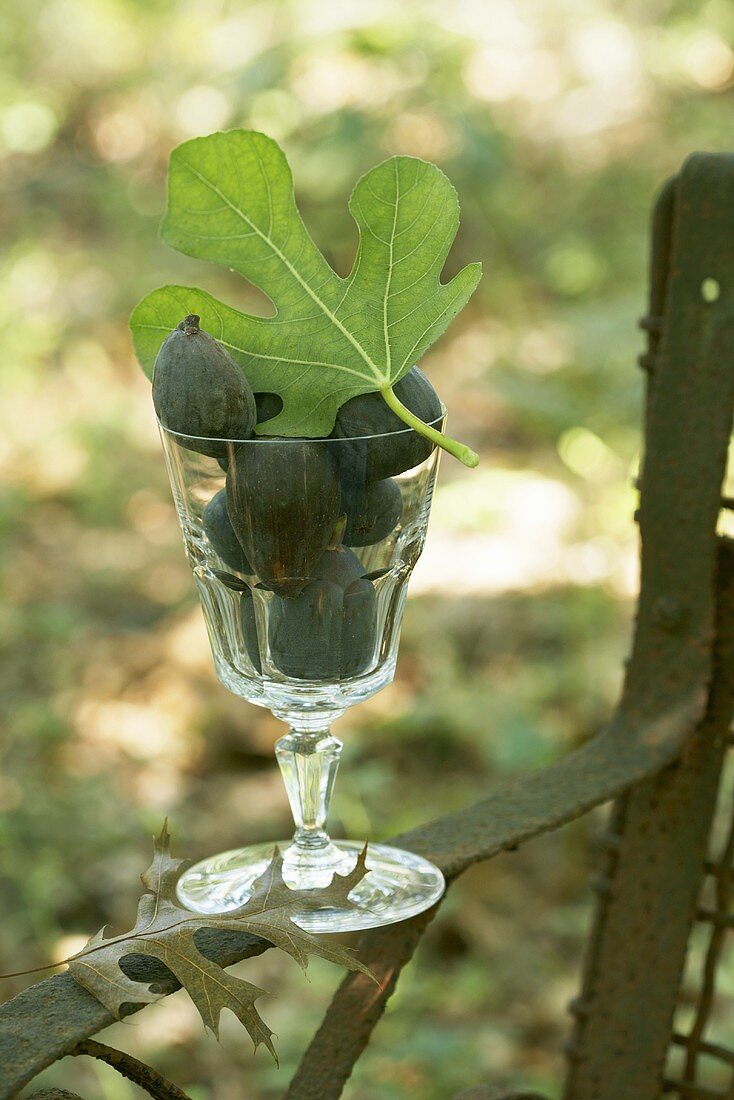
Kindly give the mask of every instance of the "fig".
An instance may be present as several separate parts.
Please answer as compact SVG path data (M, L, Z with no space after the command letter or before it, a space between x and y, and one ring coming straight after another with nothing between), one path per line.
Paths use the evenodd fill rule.
M340 680L358 675L368 667L374 651L377 625L377 602L374 588L357 557L349 548L340 547L325 552L314 569L310 582L294 600L274 597L269 622L269 644L272 662L284 675L301 680Z
M254 394L256 409L256 423L261 424L276 417L281 411L283 407L283 401L281 397L274 393L264 392ZM221 468L226 472L229 464L229 455L218 457L218 461Z
M236 535L259 580L283 597L296 596L306 585L316 564L329 544L340 513L340 488L336 470L326 445L305 440L273 440L243 443L235 452L228 469L226 482L227 510Z
M344 403L338 411L332 435L334 439L348 439L363 436L382 436L389 432L394 438L358 439L351 445L341 444L333 448L340 464L357 484L383 480L417 466L431 454L434 444L407 426L388 406L378 391L357 396ZM442 407L438 395L424 374L415 365L392 388L401 402L425 423L434 424L442 418Z
M202 518L203 528L210 544L222 562L235 572L249 574L254 571L234 531L227 509L226 490L222 489L213 496L204 509Z
M247 653L252 664L257 673L261 674L262 670L253 594L249 588L245 588L241 592L239 610L241 630Z
M343 491L342 507L347 519L342 540L346 546L361 547L375 544L385 538L395 528L402 511L402 497L397 483L391 479L368 483L363 491L355 494Z
M255 393L255 399L257 414L257 424L261 424L276 417L281 411L283 407L283 400L279 395L269 392Z
M251 436L256 420L255 399L249 384L225 348L199 327L199 316L191 314L170 333L159 350L154 367L152 390L156 413L163 426L186 437L183 443L187 448L218 459L225 459L232 447L221 440L247 439Z

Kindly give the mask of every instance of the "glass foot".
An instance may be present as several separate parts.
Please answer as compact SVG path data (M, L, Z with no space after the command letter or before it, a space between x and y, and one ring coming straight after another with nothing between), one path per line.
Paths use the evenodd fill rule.
M368 844L366 863L369 872L348 896L358 908L348 909L329 907L297 915L294 919L300 927L310 932L339 932L354 931L386 925L406 919L427 909L441 897L445 888L445 880L440 870L427 860L413 853L382 844ZM202 913L218 913L241 906L250 895L252 883L265 869L272 858L275 844L269 843L224 852L200 862L184 873L178 883L177 894L181 903L190 910ZM353 868L363 844L357 841L337 840L330 843L341 854L338 869L343 875ZM285 852L284 879L289 886L296 887L295 865L288 858L289 840L277 845Z

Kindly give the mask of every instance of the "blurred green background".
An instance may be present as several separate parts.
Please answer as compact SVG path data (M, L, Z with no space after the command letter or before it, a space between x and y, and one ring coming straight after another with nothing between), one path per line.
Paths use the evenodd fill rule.
M338 723L347 748L334 802L333 831L378 839L474 799L503 778L553 760L600 728L618 691L636 584L636 536L632 521L642 388L635 319L644 309L648 209L658 185L692 149L726 149L734 131L734 9L728 0L509 0L406 3L302 0L231 3L208 0L7 0L0 46L0 172L2 176L0 530L2 543L0 841L2 908L0 969L14 970L65 957L102 924L129 927L152 834L169 815L176 853L194 856L287 833L290 817L271 753L279 727L267 714L228 695L216 682L168 488L147 384L133 358L125 320L138 297L167 280L199 284L235 304L248 294L236 277L168 252L157 239L168 152L181 139L234 125L262 129L282 143L294 167L299 203L319 245L342 275L350 268L356 237L345 203L355 177L389 154L406 153L438 162L459 189L463 225L446 271L480 258L486 273L473 302L423 364L451 411L452 433L483 452L476 473L445 457L427 547L412 584L396 683ZM558 1097L567 1000L575 992L588 911L589 840L599 821L588 820L467 874L450 893L346 1091L351 1100L441 1100L480 1080L523 1082ZM112 1029L110 1041L153 1063L199 1100L267 1100L279 1096L340 975L328 964L314 963L309 985L292 962L272 951L241 971L274 994L259 1006L279 1035L280 1071L228 1016L217 1046L182 993ZM103 1066L79 1059L53 1066L41 1082L75 1088L89 1100L131 1100L140 1093ZM4 981L5 997L34 979Z

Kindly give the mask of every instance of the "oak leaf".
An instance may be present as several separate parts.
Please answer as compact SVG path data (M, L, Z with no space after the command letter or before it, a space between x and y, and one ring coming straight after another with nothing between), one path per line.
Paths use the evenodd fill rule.
M152 987L128 977L118 965L125 955L149 955L159 960L172 972L191 997L206 1026L217 1036L221 1010L230 1009L248 1030L256 1049L262 1043L278 1062L271 1031L259 1015L254 1002L267 991L229 973L203 955L194 944L197 929L235 930L259 936L291 955L305 971L311 954L369 975L370 971L347 949L327 936L318 937L300 928L293 919L298 914L329 906L350 907L349 894L366 873L366 845L349 875L334 875L331 885L318 889L290 889L282 878L283 855L276 847L270 864L253 885L252 893L244 905L217 915L193 913L181 906L174 891L185 861L171 858L169 833L166 824L156 839L153 861L141 879L147 890L140 899L134 928L118 937L105 938L105 927L95 934L80 953L69 960L70 974L117 1019L124 1003L153 1003L161 997Z

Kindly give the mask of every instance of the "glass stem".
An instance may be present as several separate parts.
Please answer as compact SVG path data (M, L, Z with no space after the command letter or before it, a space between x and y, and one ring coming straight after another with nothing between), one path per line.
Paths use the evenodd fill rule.
M343 745L341 741L332 735L328 725L311 726L300 723L296 726L292 724L288 734L280 738L275 747L275 754L280 768L296 827L292 842L284 854L283 876L289 885L304 888L328 886L335 871L344 874L350 870L354 862L353 854L341 852L331 841L325 829L325 824Z

